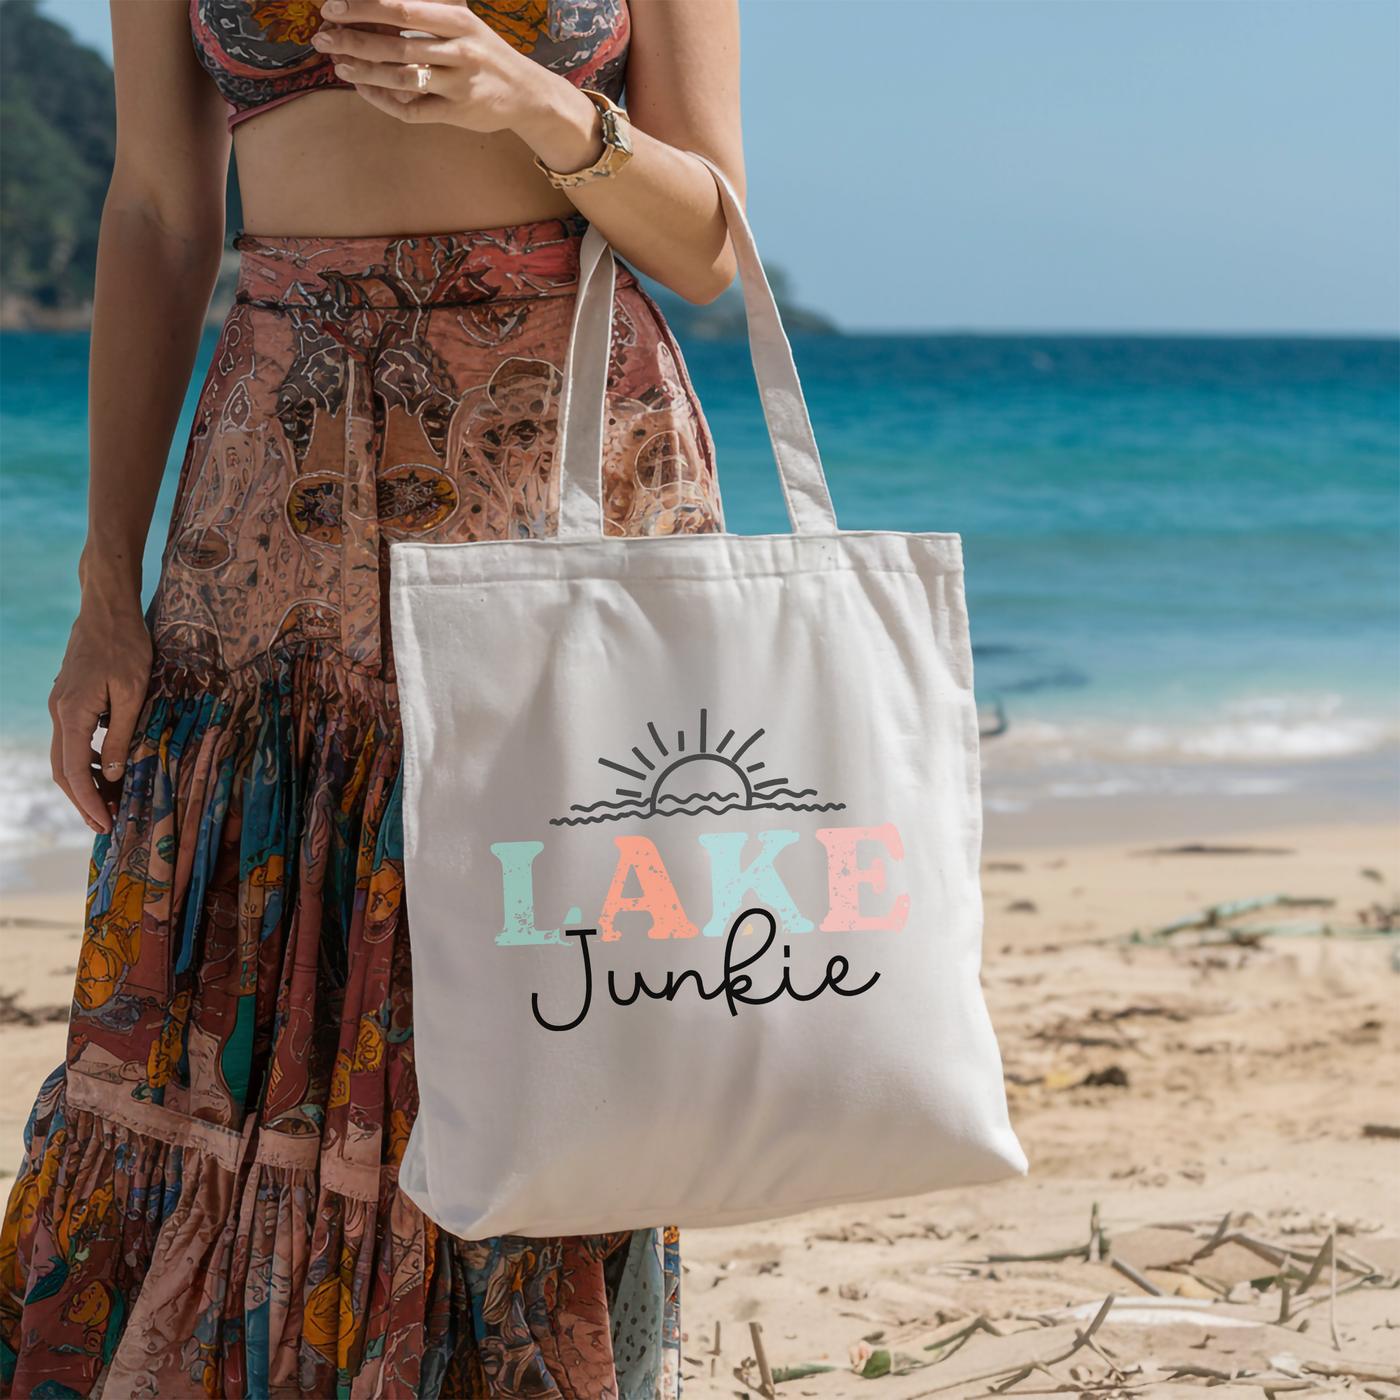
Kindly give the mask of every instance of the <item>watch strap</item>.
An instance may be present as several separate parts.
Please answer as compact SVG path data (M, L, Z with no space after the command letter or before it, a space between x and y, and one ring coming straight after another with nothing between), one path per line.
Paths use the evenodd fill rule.
M599 160L591 166L577 172L563 173L552 170L536 154L535 163L555 188L567 189L612 176L631 158L630 123L625 110L602 93L584 87L583 92L600 111L603 142L603 150Z

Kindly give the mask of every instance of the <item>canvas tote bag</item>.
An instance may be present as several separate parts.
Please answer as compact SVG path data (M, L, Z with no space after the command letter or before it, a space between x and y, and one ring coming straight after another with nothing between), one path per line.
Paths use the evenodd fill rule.
M557 537L468 543L393 543L390 606L404 734L404 854L420 1108L399 1173L402 1187L430 1218L458 1236L587 1234L659 1225L712 1226L1010 1176L1026 1165L1007 1118L999 1054L979 986L981 924L978 735L958 536L839 530L788 344L743 212L721 171L714 170L741 272L753 359L793 534L604 538L601 493L605 387L612 323L614 255L595 229L586 234L560 413L560 505Z

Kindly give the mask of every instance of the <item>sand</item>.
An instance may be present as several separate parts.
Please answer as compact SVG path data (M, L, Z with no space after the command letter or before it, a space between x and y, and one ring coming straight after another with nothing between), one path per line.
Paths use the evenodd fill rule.
M1352 936L1394 922L1400 888L1400 827L1374 825L1272 830L1215 838L1204 852L1160 853L1194 839L991 850L983 866L987 910L983 984L1003 1050L1011 1114L1032 1166L1028 1177L997 1185L817 1212L756 1226L683 1232L684 1384L689 1395L746 1395L763 1384L755 1366L733 1375L754 1352L748 1323L758 1320L772 1367L819 1363L838 1369L784 1381L781 1395L886 1399L984 1394L1034 1362L1065 1354L1109 1291L1143 1301L1152 1295L1101 1259L990 1262L988 1258L1086 1246L1096 1205L1099 1252L1126 1260L1170 1297L1170 1307L1115 1306L1087 1347L1019 1380L1008 1393L1173 1394L1208 1386L1219 1398L1345 1387L1385 1400L1400 1394L1400 1139L1366 1133L1400 1126L1400 936ZM66 1007L78 950L81 898L49 893L0 896L0 986L21 1008ZM39 1081L63 1057L63 1022L0 1025L0 1163L15 1162L23 1119ZM1279 1268L1238 1242L1222 1245L1187 1272L1170 1266L1200 1250L1228 1211L1231 1230L1283 1247L1304 1266L1337 1230L1339 1298L1331 1305L1328 1265L1280 1324ZM1126 942L1219 902L1277 895L1332 902L1265 908L1235 921L1251 933L1226 943L1218 930L1191 929L1158 941ZM978 1329L962 1346L926 1350L981 1316L1002 1336ZM877 1370L887 1352L897 1373L867 1380L851 1370L851 1354ZM1345 1291L1372 1269L1372 1285Z

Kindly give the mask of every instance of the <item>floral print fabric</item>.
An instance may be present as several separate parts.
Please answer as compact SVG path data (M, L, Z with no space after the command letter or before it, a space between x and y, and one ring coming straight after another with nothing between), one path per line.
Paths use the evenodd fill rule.
M192 39L197 57L231 107L230 127L256 112L311 91L352 86L335 76L333 60L310 45L321 24L321 0L189 0ZM580 87L600 91L619 103L622 97L631 32L627 0L465 0L471 10L513 48Z
M674 1229L571 1238L464 1241L441 1232L397 1187L397 1169L416 1111L409 919L403 884L399 724L385 590L392 539L472 540L552 534L558 500L552 453L583 221L578 218L421 239L242 239L241 283L201 392L149 619L156 657L112 832L95 842L66 1061L39 1092L0 1239L0 1383L14 1396L485 1397L596 1400L677 1393L679 1263ZM635 535L723 529L710 437L675 343L659 312L624 268L615 304L604 481L608 532Z

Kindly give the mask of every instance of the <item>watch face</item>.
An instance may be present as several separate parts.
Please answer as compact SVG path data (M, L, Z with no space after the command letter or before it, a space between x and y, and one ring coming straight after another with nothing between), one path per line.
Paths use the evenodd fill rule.
M617 112L604 111L602 115L602 127L605 144L610 147L626 155L632 155L632 148L628 126L625 122L619 121Z

